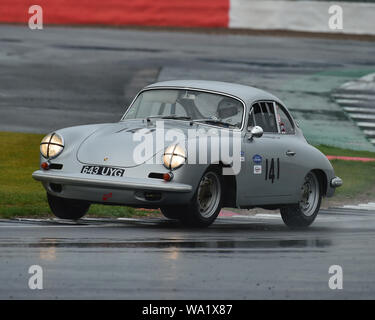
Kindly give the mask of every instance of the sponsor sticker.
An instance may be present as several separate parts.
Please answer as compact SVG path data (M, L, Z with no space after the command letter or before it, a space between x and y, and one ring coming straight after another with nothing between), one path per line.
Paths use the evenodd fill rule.
M254 158L252 158L254 163L256 164L260 164L262 161L262 157L259 155L257 154L252 157Z
M260 165L254 165L254 174L262 174L262 166Z
M240 153L240 161L243 162L245 161L245 153L246 152L242 151Z

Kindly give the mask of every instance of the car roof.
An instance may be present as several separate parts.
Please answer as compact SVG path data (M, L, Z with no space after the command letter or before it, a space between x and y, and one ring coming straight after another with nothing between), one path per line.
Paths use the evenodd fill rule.
M274 100L282 103L278 98L267 92L257 88L245 85L234 83L216 81L200 80L172 80L168 81L164 81L155 83L148 86L145 88L169 87L173 88L177 87L181 88L198 89L218 92L228 94L237 97L241 99L247 104L251 103L258 100Z

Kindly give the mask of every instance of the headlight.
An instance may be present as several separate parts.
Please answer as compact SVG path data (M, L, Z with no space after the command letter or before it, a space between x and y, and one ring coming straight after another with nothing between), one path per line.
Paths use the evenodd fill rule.
M186 154L184 149L179 145L172 145L168 147L167 147L163 155L163 162L165 167L171 170L177 169L179 167L185 163L186 158Z
M44 137L41 142L40 147L40 151L43 157L47 159L51 159L56 157L62 152L64 148L64 144L63 139L59 134L55 133L51 133Z

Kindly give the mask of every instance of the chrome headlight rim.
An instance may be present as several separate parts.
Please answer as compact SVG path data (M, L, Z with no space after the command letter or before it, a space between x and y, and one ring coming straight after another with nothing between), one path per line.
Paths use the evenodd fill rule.
M169 146L165 149L162 158L163 163L164 167L165 167L171 171L175 170L179 168L183 165L185 164L187 158L185 149L179 144L178 143Z
M53 159L57 157L63 152L65 145L64 139L63 139L62 135L59 134L55 132L46 135L42 140L40 144L40 152L43 157L48 160L49 160ZM55 153L56 154L50 155L50 146L55 146L60 147L60 150ZM42 146L45 146L43 145L47 145L47 153L42 152ZM53 141L54 137L59 137L57 138L61 141L59 142L55 142ZM49 137L49 139L45 138Z

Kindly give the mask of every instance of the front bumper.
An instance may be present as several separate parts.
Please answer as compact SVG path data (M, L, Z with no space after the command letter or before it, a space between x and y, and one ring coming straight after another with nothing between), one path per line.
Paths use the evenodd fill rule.
M122 189L162 191L171 192L192 192L192 186L185 184L170 182L166 182L162 180L151 182L148 180L142 179L128 178L121 180L112 176L110 180L108 177L94 176L82 177L82 174L61 174L53 172L46 172L41 170L37 170L32 175L33 178L38 181L60 184L64 184L84 186L90 186L107 188Z
M193 188L191 185L179 183L173 181L167 182L158 179L132 178L115 177L84 175L80 173L65 173L37 170L31 176L36 180L42 182L47 192L60 197L67 198L84 200L99 203L119 204L136 206L153 205L166 205L180 203L188 203L191 199ZM146 195L151 193L160 195L160 198L149 200ZM56 191L52 184L61 186L61 190Z

